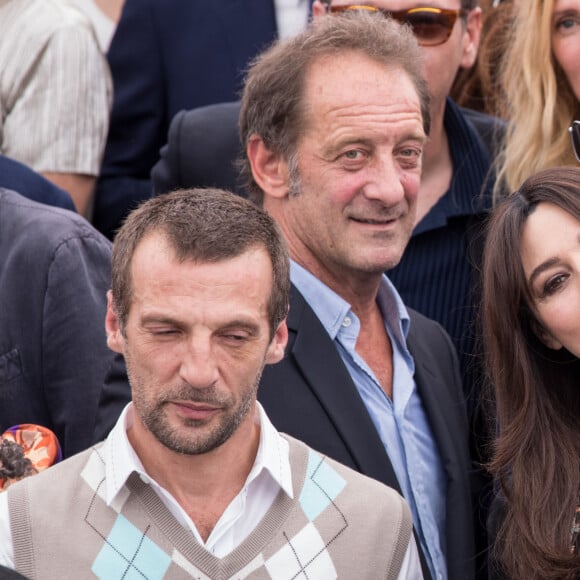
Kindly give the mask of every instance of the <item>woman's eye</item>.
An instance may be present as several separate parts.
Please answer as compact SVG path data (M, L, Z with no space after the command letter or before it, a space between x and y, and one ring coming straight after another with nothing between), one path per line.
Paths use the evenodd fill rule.
M568 32L580 23L580 17L567 16L558 20L555 25L556 30L563 33L567 33Z
M562 285L567 279L567 275L563 274L559 274L547 280L543 287L543 291L542 296L549 296L555 293Z

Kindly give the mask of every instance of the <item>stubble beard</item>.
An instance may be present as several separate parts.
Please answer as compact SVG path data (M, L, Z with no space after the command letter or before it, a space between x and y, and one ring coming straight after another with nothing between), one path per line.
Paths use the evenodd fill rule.
M222 394L213 386L202 389L197 389L186 384L172 390L153 403L143 395L144 388L133 389L133 404L144 425L159 442L171 451L186 455L199 455L208 453L224 444L236 431L247 416L256 398L259 380L261 376L261 371L254 381L252 387L245 390L237 405L234 396ZM175 427L167 416L167 407L170 401L178 400L211 405L219 409L219 415L208 420L182 419L180 426ZM210 427L208 422L217 420L216 424ZM136 384L133 379L130 384Z

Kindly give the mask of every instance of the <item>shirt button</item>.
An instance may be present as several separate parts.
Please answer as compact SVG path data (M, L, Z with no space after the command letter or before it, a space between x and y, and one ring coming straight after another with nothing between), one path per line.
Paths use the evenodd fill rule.
M342 324L343 327L347 328L351 325L352 321L350 317L346 316L343 321Z

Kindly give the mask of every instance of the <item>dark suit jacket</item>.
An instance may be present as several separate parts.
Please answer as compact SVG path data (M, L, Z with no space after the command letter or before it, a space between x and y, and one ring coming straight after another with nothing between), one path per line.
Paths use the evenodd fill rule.
M0 155L0 187L19 192L23 196L38 202L73 211L75 211L75 207L69 194L25 165L10 158Z
M66 457L87 448L91 444L97 403L104 377L113 357L107 346L104 325L106 309L106 293L110 283L111 244L81 217L72 212L31 201L11 191L0 189L0 434L9 427L21 423L38 423L55 431Z
M400 491L399 485L387 454L361 398L334 344L312 310L298 291L293 287L288 320L289 340L285 358L279 363L265 368L260 384L259 399L276 428L297 438L333 458ZM456 355L449 338L441 326L412 311L408 345L416 364L416 382L435 436L448 479L446 535L449 578L453 580L468 580L475 576L474 524L470 483L471 464L469 458L467 424ZM99 406L95 442L103 439L109 432L130 396L126 373L122 359L117 359L112 372L108 375Z
M178 111L237 99L243 84L243 74L248 62L277 36L273 0L125 0L123 12L108 54L114 85L114 98L108 139L100 178L97 185L93 221L96 227L110 237L120 221L135 204L151 195L149 174L166 139L170 121Z
M245 191L238 181L238 171L235 163L242 153L238 127L238 120L240 109L240 101L210 105L177 113L171 122L167 139L167 144L163 146L160 152L160 159L154 166L151 173L153 191L155 195L186 187L218 187L232 191L246 197Z

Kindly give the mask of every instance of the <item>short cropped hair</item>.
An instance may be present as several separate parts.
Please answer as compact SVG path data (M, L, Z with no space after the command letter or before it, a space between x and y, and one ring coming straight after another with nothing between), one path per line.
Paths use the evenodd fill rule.
M136 248L145 237L152 233L162 233L180 261L190 261L215 263L237 257L254 248L264 248L270 257L273 271L273 283L269 300L268 311L271 337L288 312L290 282L289 277L289 260L285 242L279 229L271 217L253 203L229 192L213 188L203 189L199 188L178 191L153 198L144 203L131 213L115 237L112 255L112 291L114 307L123 333L125 328L132 300L132 261Z
M305 79L312 65L323 57L332 56L339 58L343 53L358 52L390 69L402 69L411 79L419 96L425 132L429 133L430 122L428 89L422 74L422 53L411 31L380 14L352 12L334 16L324 16L298 35L274 44L254 60L248 71L242 98L240 117L240 132L242 143L245 149L252 135L258 135L269 150L282 155L289 164L295 156L297 144L301 134L305 131L306 107L304 102ZM247 154L240 161L241 177L250 197L260 205L263 199L263 193L253 177Z

